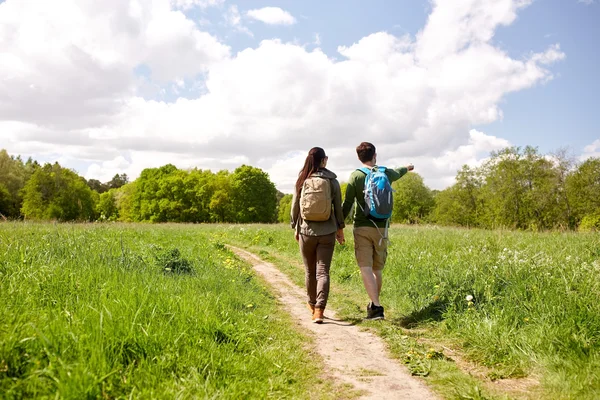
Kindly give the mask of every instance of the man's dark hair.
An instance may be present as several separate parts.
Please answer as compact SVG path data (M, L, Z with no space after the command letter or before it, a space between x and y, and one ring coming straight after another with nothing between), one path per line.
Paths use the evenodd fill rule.
M358 146L357 146L356 150L358 157L359 160L363 163L371 161L374 157L376 153L376 149L374 145L368 142L363 142Z

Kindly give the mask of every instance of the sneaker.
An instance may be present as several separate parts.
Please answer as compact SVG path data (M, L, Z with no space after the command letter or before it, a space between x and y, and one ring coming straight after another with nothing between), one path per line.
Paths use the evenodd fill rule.
M384 307L382 306L375 306L371 301L367 307L367 315L366 319L369 320L379 320L384 319Z
M324 315L323 317L324 310L323 308L315 307L315 310L313 314L312 322L315 323L319 324L323 323L323 321Z

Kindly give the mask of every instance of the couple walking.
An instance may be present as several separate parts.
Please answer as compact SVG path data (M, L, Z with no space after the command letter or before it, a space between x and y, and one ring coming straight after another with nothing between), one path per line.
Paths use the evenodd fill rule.
M295 239L298 241L305 268L305 281L309 307L312 313L313 322L322 323L330 288L329 273L336 239L342 245L345 241L344 234L345 220L356 203L353 221L354 246L356 259L366 291L370 299L367 309L367 320L384 319L384 309L379 300L382 284L382 272L387 258L387 230L393 206L391 183L399 179L413 168L412 164L395 170L376 165L376 150L374 145L364 141L356 149L359 160L363 166L352 173L347 186L343 205L340 186L336 174L326 168L328 159L323 148L315 147L310 150L296 182L291 211L291 224L295 231Z

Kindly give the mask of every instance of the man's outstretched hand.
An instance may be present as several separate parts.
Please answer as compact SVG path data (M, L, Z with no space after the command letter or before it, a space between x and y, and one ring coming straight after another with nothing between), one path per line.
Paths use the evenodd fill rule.
M410 171L414 170L414 165L412 164L408 164L406 168L407 168L408 171Z

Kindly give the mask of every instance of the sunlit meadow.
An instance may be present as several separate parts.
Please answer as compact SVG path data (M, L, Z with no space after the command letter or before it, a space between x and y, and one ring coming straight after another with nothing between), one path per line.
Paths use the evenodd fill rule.
M391 238L381 303L386 307L386 322L375 326L399 356L419 375L435 376L435 359L445 358L442 344L452 344L472 364L483 368L486 380L493 381L528 377L532 385L522 394L526 397L564 399L600 398L600 234L540 233L397 226L390 230ZM233 226L217 229L223 241L232 241L255 248L293 276L299 285L302 281L301 258L289 227ZM347 245L337 247L332 267L332 302L346 318L361 323L368 302L354 258L351 228L346 228ZM418 364L412 365L413 355L405 351L413 346L408 338L416 338L422 343L434 343L433 348L427 345ZM433 385L448 386L447 376L441 376ZM458 395L447 388L441 390L451 397Z
M201 229L195 226L155 225L93 225L0 223L0 399L59 398L71 399L94 398L314 398L314 390L329 393L319 376L321 365L302 349L310 340L298 333L287 316L278 310L273 297L242 263Z

